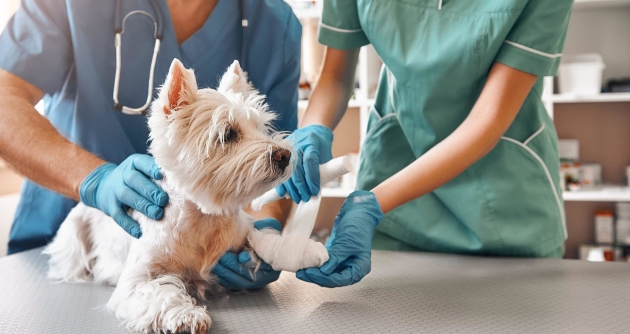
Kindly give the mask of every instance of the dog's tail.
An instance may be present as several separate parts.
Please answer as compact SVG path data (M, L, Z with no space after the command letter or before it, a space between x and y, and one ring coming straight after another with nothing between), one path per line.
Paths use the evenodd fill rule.
M95 259L91 253L92 244L92 240L88 216L86 212L89 208L80 202L69 214L60 227L54 240L45 249L42 253L50 255L48 277L54 280L68 282L84 282L92 280L92 269Z

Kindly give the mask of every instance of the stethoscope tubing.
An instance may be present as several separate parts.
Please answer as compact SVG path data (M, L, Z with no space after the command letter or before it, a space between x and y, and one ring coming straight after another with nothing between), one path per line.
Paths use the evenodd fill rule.
M116 65L115 78L113 92L114 108L126 114L135 115L145 114L151 104L153 93L153 85L156 60L160 49L161 41L163 37L163 20L162 13L156 0L148 0L152 5L157 17L157 20L147 12L142 10L135 10L128 13L121 20L122 0L116 0L115 9L115 25L114 29L115 35ZM150 70L149 75L147 98L144 105L138 108L132 108L121 105L118 99L122 61L121 48L122 50L122 37L126 20L131 16L136 14L145 15L154 23L154 35L155 41ZM246 27L248 26L248 20L246 20L246 10L244 0L240 0L240 12L242 28L241 65L245 67L245 61L247 58Z
M153 84L156 60L159 52L162 37L163 25L162 14L156 0L150 0L157 17L157 21L150 14L145 11L139 10L131 11L121 20L121 6L122 0L116 0L115 29L116 66L114 87L113 92L114 108L121 111L126 114L137 115L145 113L149 106L152 100ZM136 14L145 15L154 23L154 36L155 40L154 49L151 62L147 92L147 98L145 104L138 108L132 108L124 106L119 103L118 96L120 84L120 78L122 63L121 48L122 50L122 37L126 20L131 16Z

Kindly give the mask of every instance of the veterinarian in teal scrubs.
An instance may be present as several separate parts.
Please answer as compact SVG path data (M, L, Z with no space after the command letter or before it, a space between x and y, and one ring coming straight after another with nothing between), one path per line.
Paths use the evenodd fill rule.
M278 189L288 192L295 201L305 200L318 189L311 186L320 180L311 165L325 162L330 156L331 131L345 112L360 47L371 43L384 62L374 108L370 111L368 129L361 149L357 191L346 200L336 220L332 236L327 245L332 260L320 267L297 272L298 278L324 286L342 286L357 282L370 271L370 246L379 249L525 257L562 257L562 244L566 238L565 217L559 179L559 165L556 130L541 101L543 76L555 76L560 60L573 0L325 0L318 40L328 47L320 80L314 91L303 122L293 135L304 155L291 180Z
M153 218L160 218L167 198L147 177L160 178L158 167L147 154L148 131L146 115L127 115L116 109L112 98L116 71L115 35L116 1L84 0L21 0L21 6L0 37L0 117L0 156L28 179L23 185L21 199L10 234L9 254L43 246L53 238L59 226L80 195L83 201L108 213L132 235L140 236L139 227L125 215L124 209L131 207ZM134 11L144 11L126 18L122 38L122 62L118 100L124 106L136 108L145 104L155 40L154 21L161 17L158 34L162 34L153 77L153 96L165 79L173 58L179 58L186 67L195 69L199 87L216 86L221 75L236 58L248 72L250 79L279 117L277 129L287 131L295 130L297 120L297 85L299 80L301 27L289 6L281 0L197 0L187 1L155 0L121 1L121 18ZM278 276L274 273L253 283L239 277L225 284L235 288L254 288ZM240 268L238 261L247 261L247 254L232 254L220 262L219 269L229 271L224 265ZM45 101L45 118L39 115L31 106L43 97ZM246 28L242 26L242 16L247 20Z

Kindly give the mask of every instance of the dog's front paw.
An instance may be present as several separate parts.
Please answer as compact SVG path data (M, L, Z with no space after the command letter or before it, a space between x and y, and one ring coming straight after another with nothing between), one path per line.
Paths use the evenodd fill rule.
M166 328L163 329L164 332L168 331L172 333L186 333L190 332L192 334L206 334L207 330L211 327L212 322L204 307L196 307L183 312L172 312L172 317L170 314L166 316L163 322Z
M273 267L273 269L278 271L282 270L286 271L295 272L301 269L312 267L319 267L325 263L330 258L324 245L320 243L303 236L290 234L286 235L280 235L279 233L265 232L267 230L259 231L253 228L248 235L248 242L252 249L256 252L257 256Z

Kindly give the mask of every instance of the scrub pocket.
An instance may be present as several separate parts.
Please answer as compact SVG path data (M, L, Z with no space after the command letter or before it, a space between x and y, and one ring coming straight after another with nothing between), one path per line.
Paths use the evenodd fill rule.
M382 182L407 166L415 160L412 150L400 126L397 115L393 113L382 116L373 107L370 112L366 137L361 150L357 183L357 190L371 190ZM384 234L386 242L381 242L379 238L374 239L373 248L377 249L400 250L403 245L396 236L407 228L400 223L401 206L387 213L376 228L378 233Z
M391 113L384 116L380 115L375 108L371 108L368 123L368 129L365 140L362 147L360 158L359 178L357 188L364 190L370 190L414 161L415 157L407 140L400 126L398 118L395 113Z
M386 214L375 230L385 235L389 238L375 238L373 246L375 249L404 250L421 250L439 252L455 252L461 250L457 245L478 244L478 238L467 229L462 228L456 217L452 215L438 197L432 192L394 209ZM357 189L366 190L372 189L416 160L408 141L400 125L397 115L392 113L382 116L374 108L370 114L367 135L361 150L359 171L357 181Z
M559 247L566 238L565 217L562 194L559 188L559 165L555 131L552 124L545 122L537 130L524 140L519 140L506 136L502 137L494 149L473 167L479 172L481 182L492 210L492 218L500 228L501 239L505 248L505 255L522 256L545 256Z

